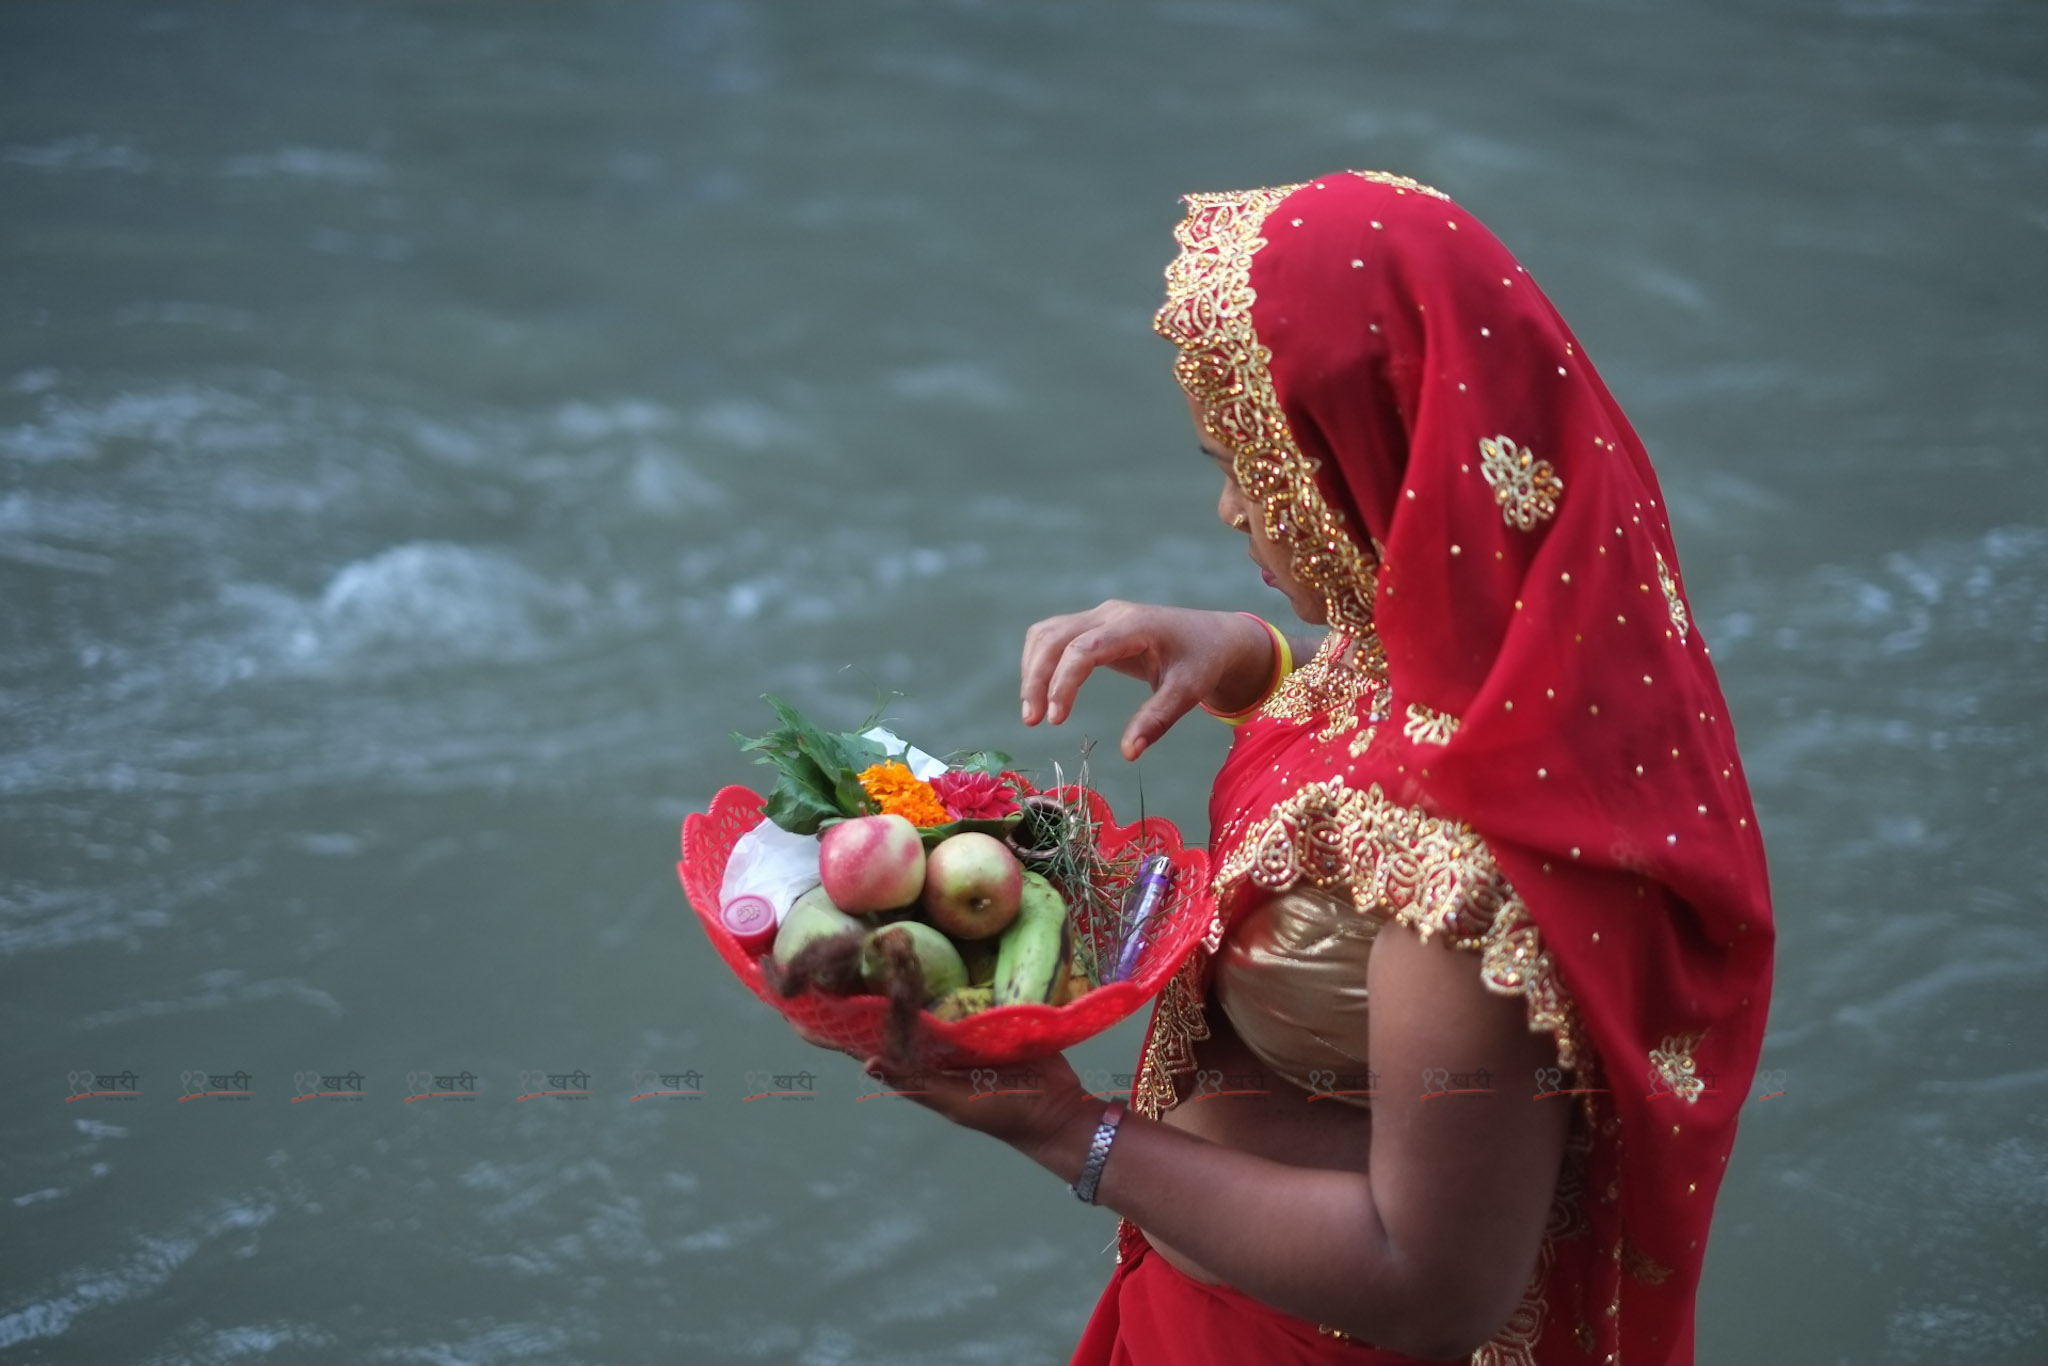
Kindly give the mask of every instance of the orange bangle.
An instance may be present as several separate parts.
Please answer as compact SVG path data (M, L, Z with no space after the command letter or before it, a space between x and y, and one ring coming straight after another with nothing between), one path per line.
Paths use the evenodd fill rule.
M1241 724L1263 707L1277 689L1281 681L1293 668L1291 649L1283 633L1269 622L1253 613L1242 612L1238 614L1258 622L1271 636L1274 646L1274 669L1266 687L1255 701L1240 710L1226 713L1212 708L1205 702L1201 703L1202 709L1211 715L1233 726Z

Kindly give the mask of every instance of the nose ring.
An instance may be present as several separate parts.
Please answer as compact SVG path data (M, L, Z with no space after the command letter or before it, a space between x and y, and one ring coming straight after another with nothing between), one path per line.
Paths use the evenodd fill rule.
M1232 521L1231 525L1232 529L1242 530L1248 525L1248 515L1241 514Z

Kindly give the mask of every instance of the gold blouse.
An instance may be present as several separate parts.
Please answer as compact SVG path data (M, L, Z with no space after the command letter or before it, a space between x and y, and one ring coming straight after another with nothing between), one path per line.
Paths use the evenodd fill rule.
M1300 886L1267 899L1242 915L1219 947L1212 967L1216 1001L1248 1048L1276 1075L1316 1093L1336 1092L1330 1098L1369 1108L1368 1097L1341 1093L1369 1089L1367 964L1379 922L1359 911L1347 898Z

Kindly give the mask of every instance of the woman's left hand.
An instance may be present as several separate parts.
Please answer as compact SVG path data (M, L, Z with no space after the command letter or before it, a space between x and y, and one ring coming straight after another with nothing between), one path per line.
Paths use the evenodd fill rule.
M892 1068L879 1056L870 1056L863 1065L868 1074L884 1085L959 1125L988 1134L1032 1155L1096 1099L1084 1089L1077 1074L1061 1054L1053 1055L1001 1068L976 1068L946 1071L930 1069L911 1071Z

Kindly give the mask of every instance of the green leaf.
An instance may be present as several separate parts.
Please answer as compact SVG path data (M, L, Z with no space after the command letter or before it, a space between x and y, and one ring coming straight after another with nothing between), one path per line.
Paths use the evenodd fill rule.
M881 746L860 736L822 731L795 709L773 695L764 695L781 724L763 736L750 738L734 731L733 737L741 751L755 753L757 762L775 767L779 776L764 809L769 819L793 833L814 833L824 820L868 814L876 808L858 782L858 772L882 758Z
M793 834L815 834L826 821L842 817L835 803L820 799L810 792L784 783L777 786L764 804L764 814L779 827Z
M866 794L855 773L846 772L839 780L834 789L834 798L844 814L851 816L871 814L879 810L879 806Z

